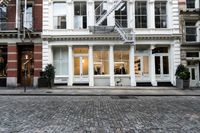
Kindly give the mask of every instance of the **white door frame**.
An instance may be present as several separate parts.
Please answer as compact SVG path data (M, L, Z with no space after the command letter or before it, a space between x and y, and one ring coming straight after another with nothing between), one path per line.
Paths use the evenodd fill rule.
M79 75L75 75L74 73L74 83L89 83L89 75L87 74L88 75L83 75L83 65L82 61L83 63L83 58L86 57L88 58L88 54L74 54L74 58L79 58L80 59L79 62L80 63L79 66L80 64Z
M198 72L199 74L198 69L199 71L199 66L197 65L191 65L193 66L188 66L188 68L190 72L190 86L193 87L198 87L199 85L199 77ZM194 72L194 77L192 76L193 72ZM194 71L192 71L193 69Z
M155 60L157 56L158 57L160 58L160 74L156 74L156 66L155 68L156 80L159 81L168 81L169 80L170 82L170 61L169 54L167 53L163 54L165 53L158 54L160 53L156 54L155 55ZM168 57L168 74L164 74L163 65L163 57L166 57L164 56Z
M147 82L145 81L150 80L149 77L151 75L147 74L149 75L144 75L143 71L143 67L144 63L143 62L144 56L150 57L149 56L148 54L137 54L134 56L137 56L140 60L140 69L139 74L136 75L136 80L138 81ZM150 60L148 57L149 64L150 66ZM148 66L148 68L151 68L149 66ZM149 69L149 73L150 73L150 69Z

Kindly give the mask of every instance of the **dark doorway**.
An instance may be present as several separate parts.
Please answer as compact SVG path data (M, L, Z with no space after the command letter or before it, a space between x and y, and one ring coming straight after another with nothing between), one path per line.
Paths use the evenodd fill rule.
M34 71L34 67L33 50L33 45L26 46L22 45L18 45L18 83L22 86L33 86Z

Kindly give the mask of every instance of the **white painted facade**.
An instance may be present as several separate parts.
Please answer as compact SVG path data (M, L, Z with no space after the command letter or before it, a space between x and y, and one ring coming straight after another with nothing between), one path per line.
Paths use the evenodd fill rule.
M131 28L135 34L135 41L134 45L124 44L123 40L120 40L119 34L115 33L95 34L89 31L89 26L94 26L95 24L94 0L85 0L87 9L87 29L75 29L74 14L74 4L75 0L43 0L43 31L42 35L43 39L43 68L49 63L53 64L56 62L54 58L56 56L54 50L59 47L61 52L59 59L61 59L61 64L63 57L66 62L66 73L63 68L58 70L61 72L55 76L55 83L66 83L70 86L77 84L87 83L90 86L115 86L119 85L126 86L135 86L139 83L150 83L154 86L157 86L159 82L169 82L175 86L175 71L180 62L180 44L179 17L178 0L161 0L166 2L166 13L167 23L166 28L155 28L155 3L158 0L146 0L147 12L147 28L135 28L135 2L140 0L127 0L127 28ZM66 8L66 29L54 29L53 14L53 6L54 2L65 2ZM95 62L95 49L102 49L102 47L106 49L106 51L108 61L106 69L107 73L101 70L101 75L95 74L94 66L98 66L98 62ZM115 60L119 50L126 54L128 51L128 56L126 62L126 67L128 68L124 74L116 74L116 69L120 68L121 72L121 67L117 67L121 62ZM107 18L107 26L115 26L115 12L112 12ZM154 48L164 48L166 52L159 52L153 53ZM76 50L81 48L86 49L86 53L76 53ZM114 0L108 0L107 3L108 8L113 6ZM86 71L83 63L87 63ZM76 62L81 62L78 65L79 69L78 70ZM140 66L135 66L137 62ZM164 65L168 64L167 67Z

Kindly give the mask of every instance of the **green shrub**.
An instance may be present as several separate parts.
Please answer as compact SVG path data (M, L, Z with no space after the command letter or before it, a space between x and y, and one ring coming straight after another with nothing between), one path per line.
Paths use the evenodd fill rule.
M188 69L188 67L187 69L184 65L180 64L177 68L176 73L175 72L176 77L180 79L187 80L190 78L190 73Z
M44 73L44 77L48 79L48 83L50 88L51 88L54 82L55 74L55 68L52 64L48 64L45 68Z

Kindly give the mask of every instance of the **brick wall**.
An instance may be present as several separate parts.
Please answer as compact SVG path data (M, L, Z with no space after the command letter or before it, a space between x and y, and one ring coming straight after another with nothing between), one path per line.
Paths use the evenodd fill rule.
M34 77L39 77L40 76L40 72L42 69L42 44L35 44L34 47Z

